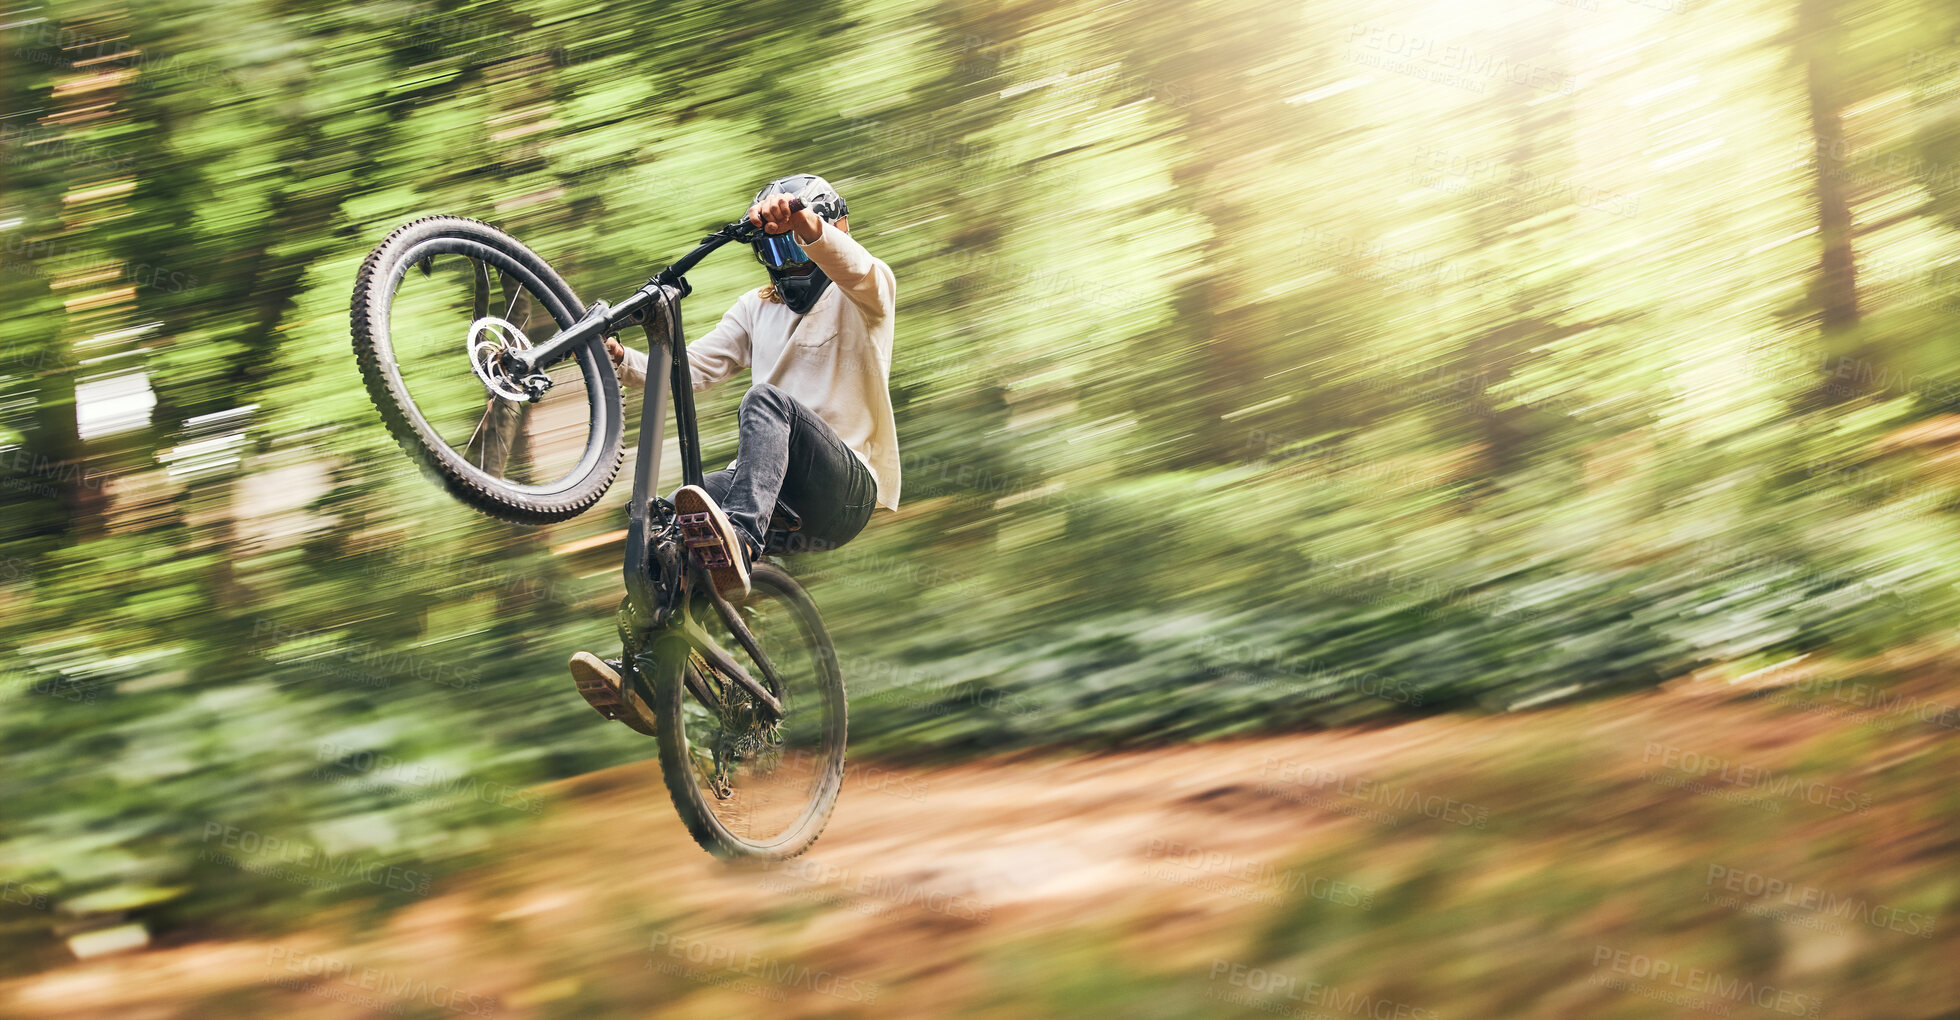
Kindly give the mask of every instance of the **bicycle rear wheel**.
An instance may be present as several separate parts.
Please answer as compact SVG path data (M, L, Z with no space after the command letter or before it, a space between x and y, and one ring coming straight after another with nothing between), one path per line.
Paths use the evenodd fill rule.
M513 522L537 524L569 519L598 502L620 469L623 420L617 379L598 339L545 371L551 387L536 401L505 370L499 354L540 344L577 319L583 310L571 288L539 256L507 234L479 221L436 216L403 225L372 251L358 274L351 307L352 343L370 396L403 450L436 474L449 492L481 512Z
M751 595L733 604L785 683L777 694L785 716L773 726L759 721L752 698L737 684L722 677L673 632L661 637L649 657L659 663L648 699L656 716L663 778L678 812L700 846L723 858L787 859L803 852L818 838L829 818L842 782L848 713L840 668L814 603L789 575L771 563L754 568ZM708 605L698 617L715 641L759 681L764 674ZM688 687L697 683L719 706L706 705Z

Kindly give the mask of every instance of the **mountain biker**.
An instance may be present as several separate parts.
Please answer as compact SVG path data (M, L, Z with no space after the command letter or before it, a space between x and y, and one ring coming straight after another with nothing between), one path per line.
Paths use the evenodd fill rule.
M897 284L890 268L849 235L848 209L842 197L821 177L800 173L771 181L757 193L746 216L765 231L752 245L771 282L741 296L710 333L685 347L695 391L708 389L747 366L754 380L739 406L737 458L728 468L705 475L701 486L685 485L672 498L679 515L695 515L690 545L712 539L701 555L719 593L730 599L748 594L750 566L763 549L770 520L779 499L800 517L799 537L814 548L835 548L858 534L876 507L898 508L899 462L889 384ZM581 650L569 663L582 692L600 683L615 697L621 684L616 666ZM625 383L644 386L649 357L607 336L605 346Z

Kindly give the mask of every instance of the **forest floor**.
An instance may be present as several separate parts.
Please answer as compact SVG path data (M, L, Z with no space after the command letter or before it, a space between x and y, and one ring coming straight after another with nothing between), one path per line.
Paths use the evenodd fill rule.
M1949 669L1926 661L1882 693L1813 684L1798 667L1734 683L1689 678L1652 693L1497 717L1440 716L1389 726L1091 755L1031 754L925 769L852 762L837 811L812 853L785 866L728 868L696 848L674 815L651 760L554 784L552 809L409 906L386 914L347 907L275 938L204 938L92 959L0 984L0 1015L11 1017L406 1016L1307 1016L1422 1019L1699 1016L1957 1017L1960 895L1960 688Z

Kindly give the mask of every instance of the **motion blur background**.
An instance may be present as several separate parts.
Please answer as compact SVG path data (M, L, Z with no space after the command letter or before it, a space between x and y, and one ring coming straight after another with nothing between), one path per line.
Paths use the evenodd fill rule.
M12 6L0 20L0 618L0 1012L210 1014L743 1014L1678 1016L1685 1010L1843 1017L1952 1016L1960 832L1954 630L1960 545L1960 11L1944 0L1367 0L554 2L136 0ZM593 717L563 672L571 649L611 650L626 479L582 519L534 530L476 516L415 472L366 400L348 343L347 303L359 261L398 222L438 212L488 219L529 243L588 300L618 297L740 210L762 180L802 170L826 175L850 200L854 233L896 270L900 309L892 382L904 457L903 504L845 549L791 563L822 606L847 671L854 775L812 867L757 876L712 865L672 819L643 738ZM718 257L693 274L695 335L762 275L750 259ZM709 460L730 455L740 379L702 404ZM1390 787L1422 794L1393 825L1356 817ZM1159 813L1095 829L1085 819L1130 801Z

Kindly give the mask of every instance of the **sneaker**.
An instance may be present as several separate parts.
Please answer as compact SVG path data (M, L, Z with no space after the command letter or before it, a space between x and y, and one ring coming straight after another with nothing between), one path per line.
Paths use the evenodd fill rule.
M621 721L631 728L646 735L655 735L650 719L625 704L622 694L623 686L619 662L601 659L589 652L579 651L572 656L568 664L578 690L588 703L606 719Z
M750 592L748 547L725 514L704 489L694 485L685 485L675 492L673 500L684 542L699 558L722 597L731 600L746 597Z
M622 713L622 681L617 664L605 661L586 651L578 651L571 658L568 664L579 692L591 706L607 719L618 719Z

